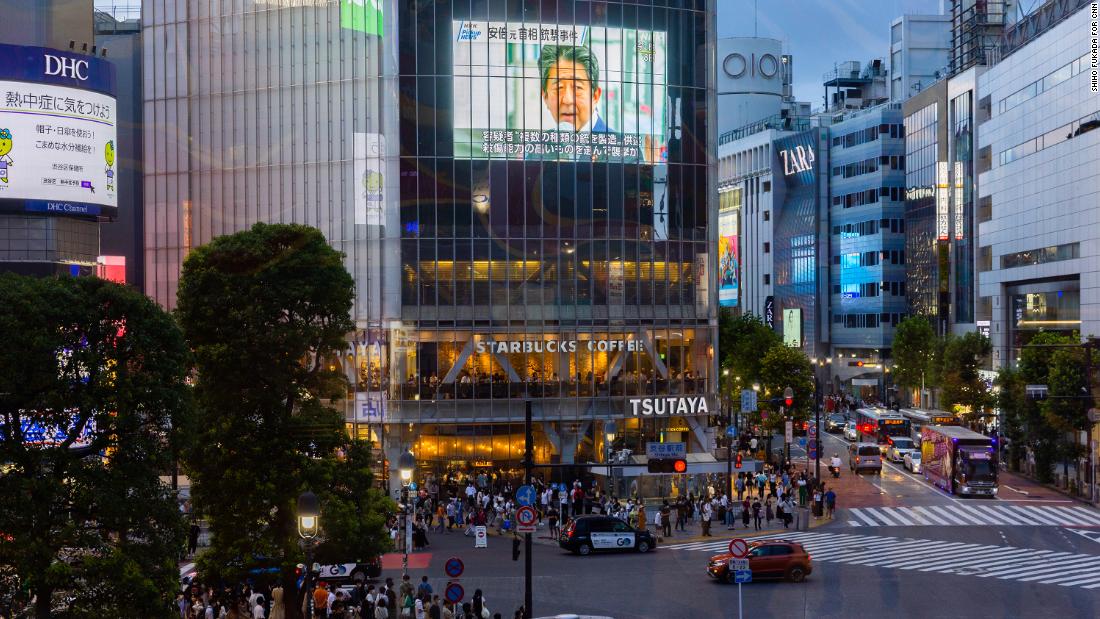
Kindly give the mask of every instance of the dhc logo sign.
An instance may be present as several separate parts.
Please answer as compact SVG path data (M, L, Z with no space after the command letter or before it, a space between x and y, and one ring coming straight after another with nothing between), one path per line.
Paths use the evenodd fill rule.
M87 60L82 60L45 54L45 75L59 76L86 81L88 78L88 72L89 64Z

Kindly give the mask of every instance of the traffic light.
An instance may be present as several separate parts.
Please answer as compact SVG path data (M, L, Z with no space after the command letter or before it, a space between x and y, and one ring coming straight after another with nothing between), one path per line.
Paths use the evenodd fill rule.
M684 473L688 470L686 460L681 458L671 459L650 459L647 464L647 469L649 473Z
M742 456L739 452L736 456L735 463L735 468L737 469L741 469L742 467Z
M789 410L793 405L794 399L794 395L793 390L788 386L784 391L784 401L785 405Z
M521 542L518 537L514 537L512 541L512 561L518 561L520 554L520 550Z

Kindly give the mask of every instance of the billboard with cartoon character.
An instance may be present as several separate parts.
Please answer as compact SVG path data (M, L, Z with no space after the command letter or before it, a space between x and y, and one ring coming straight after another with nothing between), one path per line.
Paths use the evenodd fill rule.
M114 216L117 212L118 198L116 184L118 157L114 67L108 61L94 56L44 48L0 44L0 209L77 216Z

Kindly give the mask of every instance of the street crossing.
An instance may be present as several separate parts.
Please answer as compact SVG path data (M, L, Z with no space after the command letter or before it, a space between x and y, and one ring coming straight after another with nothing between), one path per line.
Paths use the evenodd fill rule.
M841 516L846 515L849 526L990 526L1100 526L1100 511L1081 506L1042 506L969 503L965 505L955 503L948 505L901 507L852 508L841 511Z
M811 532L778 533L774 538L800 542L814 561L959 575L1094 589L1100 589L1100 556L1057 551L909 538ZM663 549L706 552L714 554L727 552L728 540L667 545Z

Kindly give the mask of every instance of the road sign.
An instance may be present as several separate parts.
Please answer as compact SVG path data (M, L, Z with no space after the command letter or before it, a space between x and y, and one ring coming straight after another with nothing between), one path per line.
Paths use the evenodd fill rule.
M745 558L741 559L730 559L729 569L736 571L746 571L750 570L749 563L749 559Z
M530 506L522 506L516 511L517 529L517 533L535 533L535 524L537 520L537 514L534 508Z
M754 412L757 408L757 394L756 390L746 389L741 391L741 412L745 413Z
M686 443L682 442L646 442L646 454L648 459L674 459L686 457Z
M524 506L531 506L535 504L536 498L536 491L534 487L530 485L523 485L518 488L516 492L516 500L519 505Z
M785 422L785 439L787 443L793 443L793 422L789 420Z
M818 432L817 423L810 423L808 429L808 434L810 438L815 438Z
M747 583L752 582L752 572L748 570L742 571L734 571L734 582L738 584Z
M452 578L457 578L464 572L464 563L457 557L451 557L446 562L444 567L446 575Z
M738 433L737 432L737 428L732 425L727 427L725 432L728 437L732 438L736 438Z
M445 599L453 603L458 603L464 598L464 588L458 583L452 582L447 584L445 591Z
M735 538L730 541L728 548L729 552L734 558L741 559L746 557L748 553L748 542L741 538Z
M799 446L804 447L806 447L807 443L807 438L805 437L799 437L798 442Z
M487 548L487 528L484 526L475 526L475 548Z

